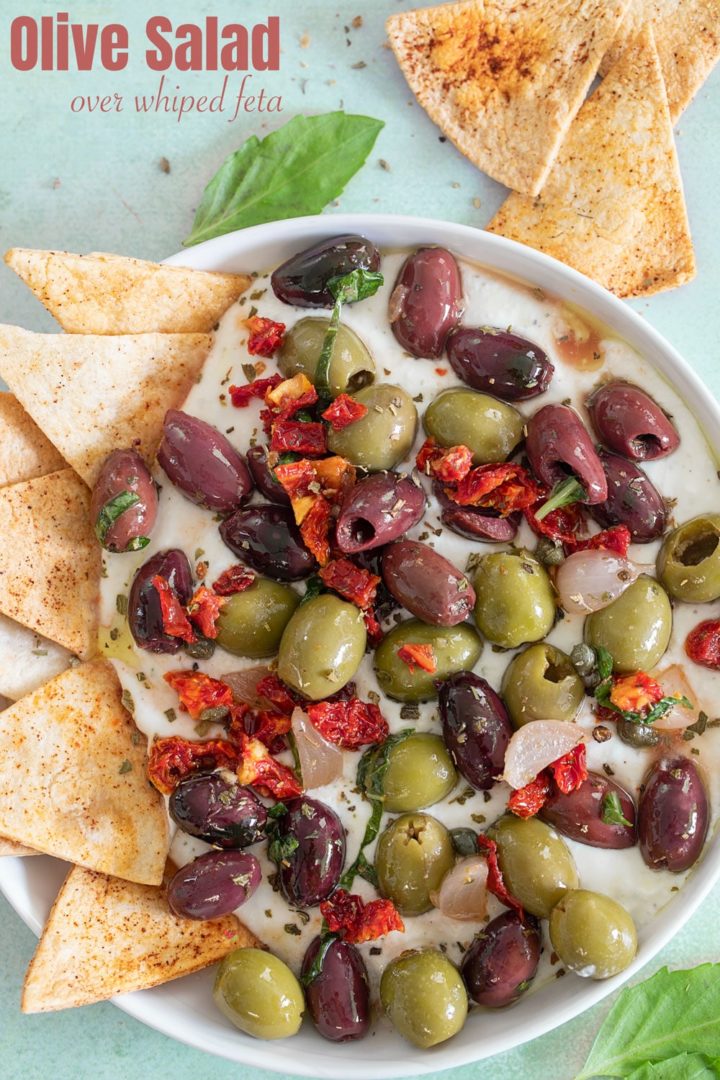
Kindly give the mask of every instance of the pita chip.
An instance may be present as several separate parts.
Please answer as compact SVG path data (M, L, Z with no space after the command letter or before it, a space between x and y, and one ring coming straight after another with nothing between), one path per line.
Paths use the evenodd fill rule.
M66 462L12 394L0 391L0 486L34 478L65 468Z
M573 118L582 103L624 13L628 0L528 0L520 5L511 0L466 0L460 2L392 15L386 24L390 43L409 86L431 119L470 161L494 179L524 194L538 194Z
M146 885L161 883L169 843L166 814L162 798L146 778L147 744L122 704L120 685L112 665L101 659L71 668L0 713L0 835L72 863Z
M662 77L650 27L644 29L578 114L541 194L535 200L512 193L489 224L488 230L537 248L584 273L620 297L648 295L686 283L695 275L695 263L680 175Z
M17 857L22 857L36 855L41 853L32 849L0 836L0 857L12 856Z
M15 701L36 689L68 667L73 656L68 650L41 636L12 619L0 614L0 694L11 701Z
M153 457L161 439L163 418L167 409L181 404L201 370L212 340L209 334L151 334L110 336L34 333L14 326L0 325L0 373L20 402L71 466L92 487L106 456L114 449L135 443L148 460Z
M249 286L251 278L244 274L215 273L159 264L106 253L79 254L15 248L6 252L5 261L29 287L67 333L107 335L156 332L175 333L208 333L222 315Z

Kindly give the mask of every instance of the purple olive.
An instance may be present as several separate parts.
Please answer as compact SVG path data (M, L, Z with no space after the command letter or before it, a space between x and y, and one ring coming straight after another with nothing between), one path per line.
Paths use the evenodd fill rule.
M243 457L217 429L198 418L177 410L169 410L165 416L162 441L156 458L171 481L190 501L215 512L229 513L241 506L247 501L253 486L251 477Z
M90 510L90 516L97 538L106 550L118 553L141 550L147 545L156 520L158 504L157 490L147 465L139 453L131 449L112 451L104 462L93 489Z
M183 605L189 604L193 591L192 572L186 555L177 548L154 554L136 573L130 591L128 603L128 623L133 638L138 647L156 653L176 653L182 646L181 639L165 634L159 595L151 580L157 575L165 579Z
M245 563L257 571L279 581L295 581L307 577L316 567L316 560L305 546L291 508L268 504L258 504L238 511L221 523L220 534L227 547Z
M343 554L352 554L385 545L402 536L421 519L425 509L426 500L423 489L410 477L390 472L378 472L358 482L347 494L342 504L336 527L336 542Z
M266 809L251 789L240 785L230 772L192 773L179 783L170 797L168 809L171 817L181 830L217 847L226 848L242 848L252 845L264 837L267 818Z
M249 449L246 454L246 459L248 467L256 488L270 502L282 505L290 505L290 498L276 477L267 460L267 452L264 446L259 445Z
M229 914L246 902L256 890L261 880L261 869L258 860L251 854L238 851L209 851L178 870L168 885L167 897L171 912L180 917L199 920L213 919Z
M636 461L651 460L666 456L676 450L680 442L680 437L671 421L656 402L641 388L620 379L603 385L588 398L586 405L593 425L601 441L617 453Z
M485 790L491 789L503 770L506 749L513 733L513 728L504 704L498 695L483 678L469 671L459 671L443 681L439 690L439 709L445 743L460 774L476 789Z
M303 908L319 904L330 895L337 885L344 864L346 847L345 834L342 823L335 812L320 801L307 796L302 796L286 802L287 812L278 819L274 849L279 856L279 881L283 894L290 904Z
M709 826L710 812L709 801L705 785L695 764L688 758L680 756L670 759L663 759L656 762L646 779L639 803L637 827L642 857L650 869L682 872L692 866L701 854Z
M538 920L527 914L523 922L515 911L507 911L494 918L477 936L463 958L460 971L471 1000L477 1004L490 1008L497 1008L512 1004L525 992L536 974L541 950L541 940Z
M509 331L486 326L477 328L461 327L451 332L447 341L447 353L451 366L460 379L474 389L492 394L505 401L526 400L537 396L547 390L554 372L554 367L543 350L537 345Z
M294 255L274 271L271 278L272 289L277 297L285 303L301 307L333 307L334 298L328 288L328 281L334 277L345 275L358 268L375 271L380 268L380 252L370 241L358 235L344 235L322 241Z
M453 255L446 249L439 247L422 247L408 257L400 270L390 301L390 322L395 337L406 350L416 357L436 358L441 355L449 332L456 326L462 313L462 283L460 269Z
M663 499L645 473L636 464L619 455L601 448L597 451L607 479L608 491L607 501L591 506L590 513L603 529L615 525L624 525L629 529L633 541L640 543L652 542L663 534L667 521L667 513Z
M559 789L550 794L539 816L562 834L573 840L593 847L616 850L634 846L637 842L635 805L631 795L618 784L602 774L590 772L586 781L578 788L569 794L562 794ZM608 817L613 808L609 805L612 795L616 806L629 825L603 820L603 814Z
M459 535L486 543L511 543L515 538L519 524L519 516L514 514L504 518L497 516L491 511L483 511L470 507L461 507L448 498L444 491L444 485L436 480L433 485L434 494L443 509L440 518L442 524Z
M454 626L466 620L472 612L475 601L475 593L467 577L450 562L426 544L409 540L400 540L385 548L382 561L382 576L387 589L409 612L429 624L441 626Z
M360 1039L366 1035L370 1025L370 991L367 970L361 954L355 946L342 940L334 939L328 945L319 935L311 943L306 952L301 969L301 980L305 985L306 1004L313 1023L321 1036L332 1042L342 1042ZM312 978L314 968L319 968Z
M586 496L582 501L590 505L606 501L608 493L607 482L603 468L589 435L577 413L565 404L549 404L540 409L528 422L526 448L531 467L536 476L550 489L571 477L576 478L585 490Z

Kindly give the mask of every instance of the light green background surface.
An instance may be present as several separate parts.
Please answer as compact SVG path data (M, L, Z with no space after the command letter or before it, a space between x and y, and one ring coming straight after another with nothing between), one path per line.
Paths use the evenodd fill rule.
M153 93L159 78L144 66L144 22L155 13L200 23L206 14L252 23L274 13L282 19L282 71L253 76L252 83L284 98L283 119L298 113L343 108L384 118L386 125L370 161L337 204L340 210L396 212L442 217L482 227L502 200L503 190L473 169L439 134L415 103L384 44L384 16L412 4L367 0L339 8L330 0L291 0L148 3L144 0L107 3L79 0L70 7L73 20L124 21L131 31L131 64L124 73L9 73L8 46L10 20L18 14L52 14L63 4L1 0L0 17L0 245L111 251L157 259L176 251L190 227L202 188L225 156L253 132L260 135L280 123L278 117L252 113L230 124L231 113L186 117L180 124L172 114L137 115L131 107L134 93ZM35 939L0 897L0 1073L8 1080L114 1080L157 1077L261 1080L272 1075L202 1055L147 1029L109 1004L43 1017L21 1017L18 1006L21 982ZM679 124L677 140L698 259L698 277L690 286L633 305L676 345L716 394L720 394L719 268L720 204L720 72L710 79ZM547 1036L488 1062L443 1074L456 1080L489 1075L495 1080L569 1080L579 1068L607 1007L607 1002ZM665 963L678 966L719 958L718 889L646 973ZM1 268L0 319L36 329L54 329L52 322L10 272ZM75 95L115 93L129 98L122 115L71 114L68 103ZM196 95L217 93L223 77L217 73L170 75L171 90ZM360 29L344 30L359 13L365 21ZM158 165L163 156L171 163L168 175ZM239 77L231 76L228 101Z

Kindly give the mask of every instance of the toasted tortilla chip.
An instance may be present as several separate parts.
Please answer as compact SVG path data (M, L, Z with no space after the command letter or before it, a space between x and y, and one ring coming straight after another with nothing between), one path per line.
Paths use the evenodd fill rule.
M210 334L147 334L116 337L33 333L17 327L0 325L0 372L20 402L67 461L91 487L109 451L135 443L148 460L153 457L162 436L162 423L166 410L181 403L200 372L211 343Z
M0 614L0 693L11 701L15 701L36 689L67 668L73 655L65 648L41 636L12 619Z
M513 193L488 225L489 230L537 248L588 275L620 297L648 295L680 285L694 277L695 264L681 180L659 62L648 25L580 111L541 194L535 200Z
M81 254L14 248L5 253L5 262L23 279L67 333L107 335L159 332L172 333L205 333L210 331L224 312L249 286L251 278L244 274L215 273L159 264L106 253Z
M166 814L162 798L146 778L147 743L122 705L120 684L110 662L97 660L70 669L0 713L0 835L85 867L144 884L160 884L169 844Z
M0 391L0 486L38 477L65 468L66 462L12 394Z
M10 856L21 857L36 855L40 854L40 852L2 837L0 837L0 857Z
M469 0L390 16L387 25L389 39L403 74L422 107L465 156L494 179L522 193L533 195L540 191L569 126L583 100L623 16L628 0L528 0L520 5L511 0Z

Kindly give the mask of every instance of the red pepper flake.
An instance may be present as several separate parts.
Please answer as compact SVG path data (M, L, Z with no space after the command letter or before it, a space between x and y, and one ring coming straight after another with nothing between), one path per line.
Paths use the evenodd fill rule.
M627 557L632 535L626 525L616 525L600 532L587 539L574 542L574 550L602 550L612 552L622 557Z
M397 652L398 657L409 667L411 674L415 672L416 667L432 674L437 670L437 664L435 655L432 646L428 644L410 643L406 643Z
M368 413L368 407L356 401L346 393L341 393L321 415L323 419L329 422L334 431L339 431L365 417Z
M384 635L381 625L374 611L370 609L363 611L363 614L368 640L372 648L376 648L382 642Z
M277 799L291 798L302 794L302 787L293 771L272 757L263 742L246 734L240 734L240 745L242 759L237 774L240 783L257 788L261 794L271 795Z
M389 725L376 704L362 702L357 696L347 701L324 701L306 706L307 713L313 725L326 740L344 749L356 750L363 746L383 742L388 737Z
M216 622L222 607L227 601L225 597L218 595L203 585L196 590L187 608L187 613L191 621L205 638L212 639L217 638L217 631Z
M233 406L240 408L248 406L252 400L258 398L264 400L268 390L278 385L283 381L282 376L277 374L264 379L257 379L252 382L242 386L229 385L228 391Z
M457 484L466 477L472 466L472 451L462 444L446 449L439 446L431 436L426 439L416 457L417 468L426 475L435 475L441 482L452 485Z
M470 506L496 510L503 518L516 511L523 510L537 502L541 490L525 468L519 465L511 463L480 465L468 473L455 488L446 488L445 493L449 499L461 506Z
M285 324L263 317L255 315L245 320L245 325L248 329L249 335L247 346L248 352L252 355L258 355L270 358L283 342L286 328Z
M444 376L448 373L448 369L443 367L437 367L436 366L435 371L438 376Z
M269 674L259 681L256 688L256 694L266 700L282 713L290 716L296 706L296 702L285 685L275 674Z
M155 740L151 746L148 764L148 775L150 780L157 789L164 794L171 794L179 782L190 774L200 769L207 770L219 768L236 769L239 761L238 749L230 742L223 740L212 740L203 742L187 740L181 737L170 737Z
M645 672L639 671L625 675L613 677L613 681L609 696L610 703L623 712L632 712L646 714L665 696L663 689L658 682Z
M581 503L573 503L550 512L543 519L539 520L535 517L534 511L540 509L547 497L543 495L532 507L525 508L524 513L526 520L536 535L543 536L566 545L574 550L579 542L577 536L578 532L584 527L584 517Z
M523 922L525 918L525 912L523 907L517 899L510 893L505 884L498 860L496 842L484 834L478 834L476 838L478 849L485 854L488 866L487 887L490 892L506 906L516 911Z
M322 423L287 420L279 420L273 424L270 445L271 451L282 453L288 452L299 453L311 456L324 456L327 452L326 428Z
M691 660L698 664L714 669L720 668L720 620L705 620L693 629L686 639L685 648L686 653Z
M341 558L330 562L320 570L319 575L324 584L363 610L369 608L373 603L381 578L362 568L358 567L349 559Z
M358 944L375 940L393 931L404 932L404 924L392 901L385 899L378 899L366 903L358 894L349 894L345 889L337 889L330 898L320 903L320 911L331 932L341 934L347 943Z
M552 763L548 767L557 787L562 794L569 794L578 789L588 778L588 773L586 761L586 744L582 741L570 751Z
M330 549L329 538L332 520L332 509L330 505L322 496L318 495L303 519L300 530L304 544L315 557L320 566L326 566L330 560Z
M225 707L229 709L235 704L231 688L227 684L200 671L187 671L179 670L167 673L162 677L178 694L181 706L188 711L192 719L199 719L204 710Z
M170 585L167 579L159 575L155 575L152 579L152 584L159 596L164 633L170 636L179 638L189 644L196 642L197 638L185 611L177 595Z
M217 596L224 597L245 591L252 585L257 575L242 564L235 564L222 573L212 585L212 589Z

